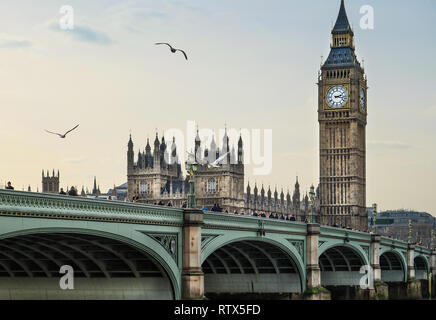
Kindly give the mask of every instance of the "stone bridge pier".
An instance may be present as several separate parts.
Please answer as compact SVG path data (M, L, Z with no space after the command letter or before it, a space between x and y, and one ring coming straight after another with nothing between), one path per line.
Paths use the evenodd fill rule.
M204 295L204 275L201 266L201 229L203 222L203 211L196 209L186 209L183 214L184 218L182 237L183 237L182 266L182 299L201 299Z
M321 286L321 270L319 266L319 244L320 226L317 224L307 224L306 249L306 255L307 259L306 268L306 291L304 297L309 300L315 300L330 299L330 294L325 290Z

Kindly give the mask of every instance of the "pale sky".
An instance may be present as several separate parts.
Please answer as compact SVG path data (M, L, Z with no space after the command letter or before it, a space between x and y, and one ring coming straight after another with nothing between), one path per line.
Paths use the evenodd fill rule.
M330 31L339 10L340 0L214 0L136 0L31 1L15 0L0 2L0 124L1 132L0 183L11 180L16 189L41 187L41 169L61 170L61 186L91 186L95 174L102 191L126 181L126 156L128 137L131 129L135 152L144 148L147 136L153 139L156 127L160 133L169 127L185 130L188 119L196 121L200 128L223 129L225 122L229 128L273 129L273 170L268 176L254 176L249 166L246 171L247 180L292 190L297 172L303 191L319 181L318 124L317 119L317 76L321 57L329 54ZM436 118L436 46L434 38L436 19L436 2L432 0L347 0L346 5L348 16L354 27L358 59L364 58L369 87L368 100L367 153L367 206L377 202L380 210L403 208L424 211L436 215L436 202L433 195L436 178L435 124ZM58 23L62 5L70 5L74 8L75 29L71 31L60 30ZM359 26L361 5L374 6L375 30L362 30ZM186 50L189 60L154 45L155 42L168 42ZM43 131L64 131L78 123L81 127L64 141Z

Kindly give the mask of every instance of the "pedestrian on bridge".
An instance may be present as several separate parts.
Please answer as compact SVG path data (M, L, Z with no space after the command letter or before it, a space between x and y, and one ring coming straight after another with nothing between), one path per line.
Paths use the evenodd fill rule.
M6 188L4 189L13 190L14 190L14 188L11 183L10 180L7 184Z
M72 186L68 194L71 196L78 196L76 189L75 190L74 186Z

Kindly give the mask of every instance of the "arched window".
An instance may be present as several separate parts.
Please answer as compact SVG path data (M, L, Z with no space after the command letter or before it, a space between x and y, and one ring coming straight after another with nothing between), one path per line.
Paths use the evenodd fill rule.
M143 193L148 193L149 191L149 185L145 182L141 182L140 187L140 192Z
M216 193L217 191L217 183L215 179L209 179L207 183L207 189L207 193Z

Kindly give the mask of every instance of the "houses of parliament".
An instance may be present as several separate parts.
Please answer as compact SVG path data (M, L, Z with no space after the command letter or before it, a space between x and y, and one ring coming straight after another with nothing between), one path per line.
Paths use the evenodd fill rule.
M311 192L317 194L311 204L307 195L303 196L300 192L298 179L295 184L292 196L289 192L268 189L247 183L245 189L243 151L243 142L240 136L236 149L229 150L229 138L225 133L220 151L213 139L209 147L203 146L197 133L195 140L195 154L213 161L221 155L228 154L216 168L208 162L199 165L194 179L197 207L210 209L215 203L228 213L250 214L254 211L294 216L297 221L305 221L313 205L316 221L326 225L336 225L367 231L366 196L366 135L367 113L367 81L364 70L355 54L354 33L349 23L344 4L342 0L337 20L331 32L331 40L330 53L321 67L318 77L318 103L320 175L319 185L315 193L313 185ZM139 151L135 160L131 136L128 143L127 160L128 198L145 203L170 203L175 206L180 206L186 200L189 187L188 181L182 173L181 165L176 161L168 163L165 159L178 159L174 138L169 148L163 136L160 141L156 133L153 151L148 140L144 152Z
M269 214L273 213L282 216L294 216L297 221L306 221L310 208L308 195L302 196L300 192L300 186L297 178L292 196L287 190L286 198L283 189L279 194L277 189L272 192L269 186L267 191L263 185L259 189L256 183L253 187L248 183L244 189L244 165L243 156L244 152L242 136L237 142L237 150L231 149L227 133L224 134L221 148L217 146L214 137L209 146L203 146L197 130L195 141L195 159L198 164L198 169L194 177L196 205L200 208L211 209L216 204L225 212L251 215L253 212ZM132 137L129 138L127 156L128 196L130 200L151 204L161 203L166 205L181 206L186 202L189 189L188 178L182 174L181 165L178 161L177 147L174 138L169 147L163 136L160 140L157 133L152 148L149 139L143 152L139 151L137 157L134 157ZM223 158L216 167L210 165L219 157ZM315 209L319 209L319 201L315 201Z

